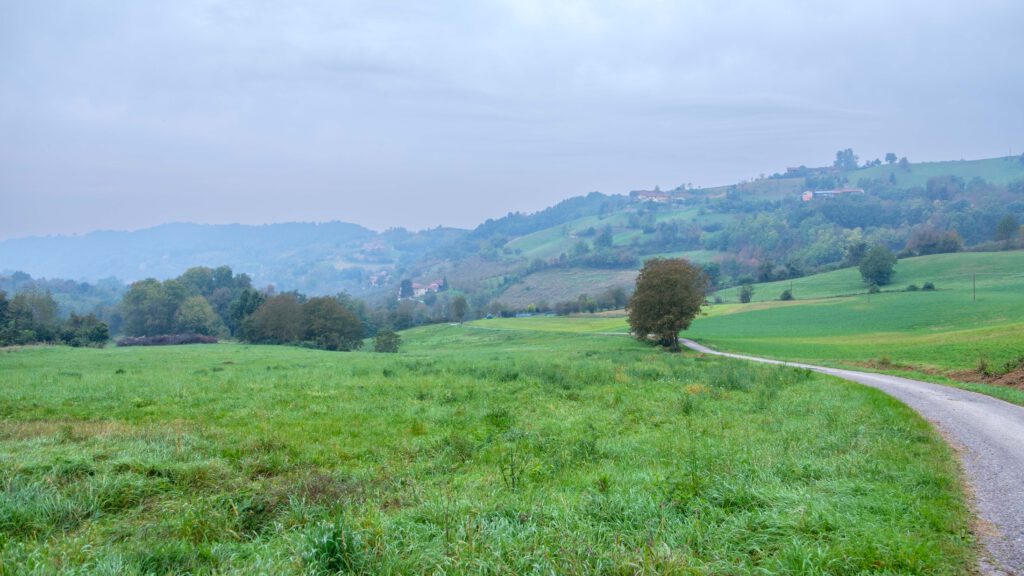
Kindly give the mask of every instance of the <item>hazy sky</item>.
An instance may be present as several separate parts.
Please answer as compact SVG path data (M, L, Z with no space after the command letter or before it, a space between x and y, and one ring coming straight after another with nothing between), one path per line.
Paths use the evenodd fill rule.
M104 229L132 229L175 220L211 223L345 220L372 227L470 226L513 210L532 211L593 190L616 194L639 188L724 184L797 165L829 164L838 148L853 147L863 160L893 151L912 160L974 158L1024 152L1024 1L994 1L651 1L605 2L525 0L459 2L139 0L0 0L0 238Z

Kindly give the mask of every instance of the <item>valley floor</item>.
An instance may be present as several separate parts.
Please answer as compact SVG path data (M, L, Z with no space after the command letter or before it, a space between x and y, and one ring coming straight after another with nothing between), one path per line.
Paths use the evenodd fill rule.
M0 353L0 573L167 574L171 573L403 573L964 574L975 564L974 539L954 457L933 429L906 406L876 390L796 369L662 353L626 338L549 331L437 326L404 332L404 351L398 355L323 352L293 348L225 344L147 349L28 348Z

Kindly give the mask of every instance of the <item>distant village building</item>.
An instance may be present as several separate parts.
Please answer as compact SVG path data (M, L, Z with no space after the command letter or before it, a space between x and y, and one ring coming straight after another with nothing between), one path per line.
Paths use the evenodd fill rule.
M672 200L671 195L658 189L651 191L642 190L638 191L633 191L629 194L632 200L638 202L645 202L668 203Z
M425 285L417 283L412 283L414 297L421 297L431 292L436 293L440 291L441 286L441 282L437 281Z
M862 195L865 193L863 189L859 188L843 188L839 189L813 191L808 190L803 193L802 198L803 202L808 202L816 198L830 198L848 194L855 195Z

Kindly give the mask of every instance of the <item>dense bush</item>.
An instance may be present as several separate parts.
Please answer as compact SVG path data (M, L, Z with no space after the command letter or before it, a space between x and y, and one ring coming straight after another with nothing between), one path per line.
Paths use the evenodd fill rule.
M0 346L42 343L62 343L74 346L102 346L109 338L109 326L92 314L81 316L74 313L64 322L58 318L57 305L50 293L31 289L14 296L12 300L7 299L5 292L0 291Z
M885 285L889 283L893 274L893 270L897 261L896 256L885 246L878 244L869 249L858 267L864 282L873 285Z
M108 326L92 314L82 316L72 313L70 317L65 323L61 333L61 341L65 344L75 347L102 347L110 338Z
M374 351L384 353L398 353L401 342L401 338L397 333L389 329L381 329L374 338Z
M212 336L197 334L174 334L170 335L147 336L137 337L128 337L122 338L115 343L120 347L139 346L158 346L173 345L196 344L213 344L218 342L217 338Z
M751 284L746 284L741 287L739 294L739 298L741 303L749 303L751 300L754 293L754 288Z
M244 317L256 309L262 302L262 297L251 289L251 279L245 274L235 275L229 267L223 266L215 269L200 267L191 268L177 278L161 281L151 278L133 283L123 297L120 306L124 319L123 331L130 336L149 336L179 333L198 333L210 335L219 335L238 330Z
M327 297L312 298L307 301L299 294L287 293L268 297L256 311L242 323L241 338L247 342L273 344L298 344L328 350L353 350L361 347L365 328L363 321L337 298Z

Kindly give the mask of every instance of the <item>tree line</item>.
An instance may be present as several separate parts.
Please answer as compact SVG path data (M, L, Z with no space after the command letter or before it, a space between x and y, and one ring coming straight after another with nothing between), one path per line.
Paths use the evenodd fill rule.
M108 325L92 314L80 315L73 312L66 318L61 318L58 313L58 306L51 293L32 289L17 293L9 300L5 291L0 290L0 346L23 345L42 343L51 344L59 343L77 347L86 346L103 346L109 339L110 335Z

